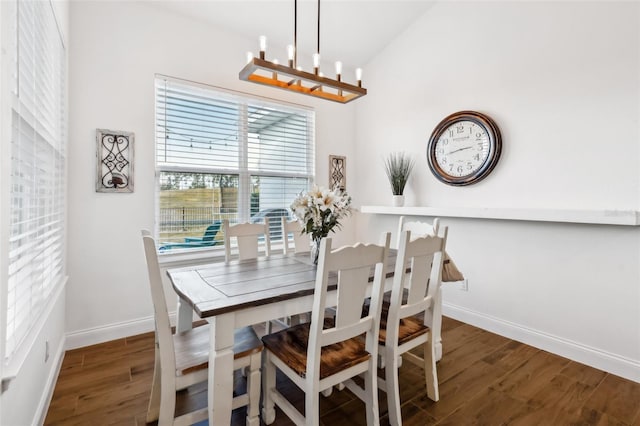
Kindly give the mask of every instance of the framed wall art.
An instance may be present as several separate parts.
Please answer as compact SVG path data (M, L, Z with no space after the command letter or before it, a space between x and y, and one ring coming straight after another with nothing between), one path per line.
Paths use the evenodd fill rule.
M346 191L346 156L329 155L329 187L332 189L339 187L342 191Z
M134 142L135 136L133 132L107 130L105 129L96 129L97 155L96 192L134 192L133 176Z

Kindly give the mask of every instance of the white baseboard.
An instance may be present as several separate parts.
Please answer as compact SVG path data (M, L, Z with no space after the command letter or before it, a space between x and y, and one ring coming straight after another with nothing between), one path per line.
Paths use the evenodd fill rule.
M633 381L640 383L640 360L633 360L563 338L555 336L514 323L465 308L443 302L443 315L478 327L529 345L567 358ZM446 348L446 340L442 343Z
M34 420L39 419L38 423L32 421L32 424L43 425L46 417L60 371L65 352L65 337L63 336L54 354L54 358L53 360L55 367L51 369L45 386L45 390L42 395L35 414Z
M155 328L153 315L133 320L125 321L98 327L75 331L66 334L66 350L74 349L106 342L148 332L152 332ZM171 312L170 317L171 324L175 324L175 312Z

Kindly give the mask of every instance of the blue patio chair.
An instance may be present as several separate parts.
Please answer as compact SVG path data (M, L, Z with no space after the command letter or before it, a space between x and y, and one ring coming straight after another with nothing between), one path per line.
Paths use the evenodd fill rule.
M218 245L224 242L221 240L216 240L216 237L222 225L221 221L216 220L206 228L203 237L188 237L184 238L184 243L165 243L157 249L160 251L164 251L176 248L186 248L205 247Z

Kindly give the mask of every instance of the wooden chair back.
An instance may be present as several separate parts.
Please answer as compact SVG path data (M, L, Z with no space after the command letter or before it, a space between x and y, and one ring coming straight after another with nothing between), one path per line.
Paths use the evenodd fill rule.
M382 297L384 289L385 269L390 243L390 233L385 233L382 245L362 244L332 250L332 238L323 238L321 244L316 279L307 354L307 379L313 381L318 379L321 349L325 346L365 334L365 348L375 360L377 355L377 340ZM337 300L335 306L335 323L333 328L324 328L325 309L331 308L333 304L327 304L327 295L330 276L337 276ZM370 295L371 299L371 307L368 314L362 318L362 306L368 296L369 279L372 268L375 271Z
M225 251L225 262L229 262L232 258L231 239L235 237L239 260L256 259L259 254L259 245L261 237L264 239L264 251L266 256L270 255L271 248L270 243L269 222L269 218L265 217L265 223L242 223L231 226L228 220L224 219L223 224Z
M309 234L302 232L303 228L297 221L288 221L286 217L282 217L281 220L282 224L281 227L282 231L283 249L285 254L296 253L310 252L311 239ZM288 235L292 233L293 239L293 247L291 247Z
M396 240L397 246L399 249L401 236L404 231L411 231L413 238L415 238L426 235L438 235L440 224L439 218L435 218L432 223L421 221L409 220L404 216L400 216L398 226L397 238Z
M165 294L162 281L160 268L154 239L148 230L141 230L145 253L148 272L150 288L154 310L157 344L158 342L162 362L175 369L175 354L169 315Z

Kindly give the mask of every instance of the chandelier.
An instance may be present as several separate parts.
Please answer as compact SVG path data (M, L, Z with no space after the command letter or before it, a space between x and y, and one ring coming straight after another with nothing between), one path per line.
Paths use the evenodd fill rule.
M353 85L342 81L342 63L338 61L335 65L336 78L329 78L320 71L320 0L318 0L317 46L316 52L313 56L313 72L304 71L297 63L297 0L294 0L294 44L287 46L288 65L280 65L276 59L270 61L266 59L266 52L267 40L265 36L259 36L259 57L254 57L252 52L247 52L247 63L238 75L241 80L265 85L341 103L347 103L367 94L367 90L362 87L362 70L359 68L355 70L357 84Z

